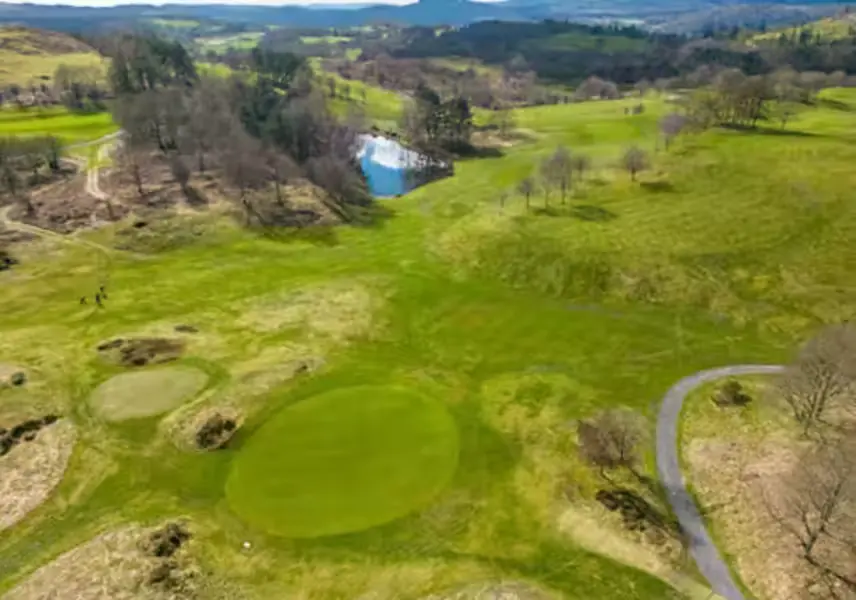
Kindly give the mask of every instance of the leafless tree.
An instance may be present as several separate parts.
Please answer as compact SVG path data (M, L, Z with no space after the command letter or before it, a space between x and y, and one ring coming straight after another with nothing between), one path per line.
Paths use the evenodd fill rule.
M673 139L679 135L684 129L688 119L683 115L676 113L670 113L662 118L659 123L660 130L663 136L665 147L667 151Z
M248 192L263 185L267 181L268 169L260 158L263 154L261 143L246 132L239 122L235 121L232 126L230 136L230 143L224 147L222 160L224 167L224 173L228 181L238 189L240 202L245 210L247 223L249 223L256 212L247 196Z
M526 177L518 183L517 187L517 191L525 198L525 205L528 212L530 205L530 200L531 196L535 190L535 183L532 177Z
M771 515L784 530L798 541L802 557L819 575L817 582L826 584L829 593L828 598L856 598L856 444L851 440L840 438L826 441L805 454L790 473L783 477L780 488L775 493L765 492L765 502Z
M649 164L648 157L646 153L636 146L632 146L625 151L622 160L622 166L631 176L631 181L636 181L636 177L639 172L648 168Z
M549 172L556 186L560 191L562 204L565 204L568 192L571 186L573 167L573 163L572 156L569 150L563 146L558 146L550 158L550 163Z
M585 173L591 168L591 160L589 156L578 152L575 152L571 157L571 164L572 170L577 172L579 180L582 181Z
M592 419L580 421L578 425L579 449L583 459L588 463L599 468L603 471L625 468L634 473L642 460L642 449L646 439L646 424L644 418L637 412L625 409L611 409L602 412Z
M177 183L179 184L183 194L186 198L190 198L189 182L191 174L190 168L188 166L185 157L176 152L171 154L169 158L169 162L170 170Z
M848 324L827 327L801 349L796 359L778 380L778 393L790 408L794 417L807 435L816 427L834 420L839 420L856 409L856 328Z
M540 162L539 169L540 175L539 182L540 186L544 193L544 203L546 209L549 204L549 196L556 184L556 172L552 161L552 157L547 156Z

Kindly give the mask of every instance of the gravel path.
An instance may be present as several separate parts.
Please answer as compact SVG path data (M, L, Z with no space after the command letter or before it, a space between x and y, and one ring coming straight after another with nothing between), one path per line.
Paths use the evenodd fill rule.
M690 552L699 569L715 592L727 600L745 600L744 596L734 581L728 568L706 530L698 508L685 486L679 462L678 431L679 418L685 397L694 389L704 383L725 377L758 374L776 374L782 371L784 367L773 365L736 365L698 372L679 381L664 396L658 417L656 436L656 459L659 478L667 491L670 504L683 530L689 537Z

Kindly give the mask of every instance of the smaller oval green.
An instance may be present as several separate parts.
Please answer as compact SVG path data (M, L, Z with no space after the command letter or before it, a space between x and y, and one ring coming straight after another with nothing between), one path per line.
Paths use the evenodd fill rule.
M109 421L118 421L155 416L174 409L200 392L207 385L208 375L201 370L190 367L175 366L117 375L99 385L90 397L90 404L98 415Z
M449 483L457 465L459 444L456 423L440 402L400 388L366 386L341 389L309 398L281 411L250 439L234 462L226 487L227 499L233 510L246 522L272 534L295 538L307 538L356 532L394 520L426 505Z

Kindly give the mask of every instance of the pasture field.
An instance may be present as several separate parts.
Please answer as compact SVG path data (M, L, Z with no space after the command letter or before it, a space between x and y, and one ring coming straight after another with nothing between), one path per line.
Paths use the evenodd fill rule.
M113 121L110 113L76 114L70 113L64 108L51 107L44 109L29 109L22 111L15 109L7 109L0 111L0 136L21 136L54 135L67 144L79 143L95 139L116 131L117 127Z
M26 390L0 391L0 416L52 409L75 424L78 439L64 479L48 500L19 524L0 533L0 592L9 591L40 565L101 533L131 522L149 524L181 516L195 533L191 551L205 573L229 581L218 597L274 598L443 598L487 581L517 581L543 591L541 596L584 600L706 598L688 568L655 561L656 551L625 532L593 498L602 480L578 458L575 422L605 407L629 406L652 418L662 394L678 379L703 368L745 362L779 362L820 323L850 318L856 310L856 220L851 191L856 183L856 94L837 89L826 94L833 102L804 112L784 131L710 131L657 150L658 119L672 108L657 98L646 99L643 115L623 114L638 99L521 109L515 112L521 138L500 156L458 162L454 175L382 204L391 214L372 226L309 230L302 235L270 237L224 222L175 249L139 258L113 249L115 231L106 229L84 235L86 243L59 244L50 237L23 250L19 267L0 274L0 363L22 365L33 383ZM193 324L185 354L172 365L206 373L206 388L170 413L131 420L108 420L92 409L100 385L123 371L101 360L94 348L115 336L168 335L177 324ZM592 157L592 165L566 201L536 193L528 213L518 193L498 201L559 144ZM189 425L211 409L241 414L239 434L226 449L208 453L188 451ZM631 143L650 152L652 167L634 182L616 164ZM106 284L111 295L103 310L77 301Z
M209 36L196 38L193 42L197 45L204 51L224 52L231 48L239 50L246 50L254 48L259 42L265 33L260 31L258 32L250 32L220 36Z
M849 13L835 17L828 17L799 26L777 29L752 35L751 41L775 41L783 34L789 38L800 35L803 31L809 32L812 36L817 36L829 40L840 39L852 36L856 26L856 16Z
M92 67L106 71L105 61L94 49L71 37L60 33L15 27L0 27L0 86L4 87L13 84L24 86L50 82L57 68L61 65L80 67Z

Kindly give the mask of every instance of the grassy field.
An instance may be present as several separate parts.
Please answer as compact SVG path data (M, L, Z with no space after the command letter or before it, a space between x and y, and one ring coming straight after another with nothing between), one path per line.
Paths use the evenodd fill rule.
M259 42L264 35L264 32L246 32L248 33L234 34L223 36L200 37L193 41L204 51L224 52L231 48L239 50L245 50L254 48Z
M849 14L836 17L828 17L800 26L778 29L756 34L751 37L751 41L775 41L783 34L789 38L799 35L802 31L807 31L814 36L818 35L824 39L831 40L851 37L856 29L856 15Z
M25 111L20 111L16 109L7 109L0 112L0 135L15 136L54 135L67 144L83 142L95 139L116 131L117 127L109 113L81 114L72 114L63 108L48 108L46 109L29 109Z
M189 519L194 533L193 554L205 570L227 579L251 598L421 598L487 581L522 581L574 600L687 598L645 565L653 550L627 541L592 499L602 481L578 460L574 422L604 407L627 406L652 416L661 395L679 378L703 368L742 362L779 362L819 323L850 318L855 310L856 213L852 208L856 97L851 90L826 94L841 103L808 110L784 132L712 131L678 141L669 152L655 151L658 118L670 109L658 99L647 100L644 114L625 117L623 109L639 99L520 109L516 119L527 138L498 157L458 162L454 175L384 204L393 216L373 227L344 227L275 240L224 223L183 246L142 259L80 244L34 246L22 254L22 265L1 275L0 363L24 365L30 373L30 391L0 391L1 415L57 410L75 423L79 437L66 477L48 501L17 526L0 534L0 592L10 589L37 566L106 529L131 521L149 523L178 515ZM95 347L106 338L170 331L181 322L199 328L178 364L206 372L206 391L166 416L110 423L90 410L92 393L118 369L99 360ZM593 166L565 205L537 194L528 215L514 193L501 208L498 199L559 144L592 156ZM274 496L313 519L322 519L324 505L307 507L307 494L338 492L331 473L355 473L347 534L296 540L276 533L295 533ZM216 453L188 452L185 437L198 414L215 409L240 412L244 423L233 445ZM598 516L600 548L584 543L558 525L583 508ZM653 168L634 182L615 165L630 143L651 152ZM443 486L449 449L444 412L455 424L457 468ZM108 281L111 297L102 311L76 301ZM399 413L384 402L410 403L410 393L426 400L422 411ZM389 490L401 483L415 510L385 523L406 510ZM114 233L103 229L87 239L110 246ZM388 390L409 389L406 401ZM297 368L311 358L317 369Z
M0 87L15 84L25 86L33 83L37 85L51 80L57 68L61 65L80 67L93 67L104 70L105 66L104 59L96 51L73 38L59 33L13 27L0 27Z

